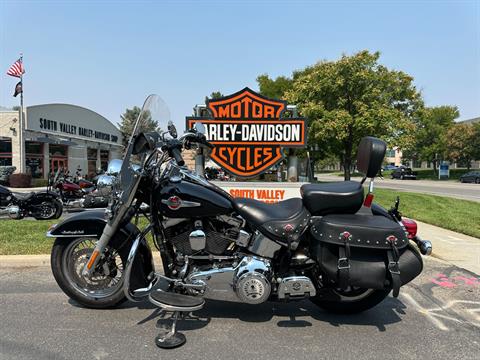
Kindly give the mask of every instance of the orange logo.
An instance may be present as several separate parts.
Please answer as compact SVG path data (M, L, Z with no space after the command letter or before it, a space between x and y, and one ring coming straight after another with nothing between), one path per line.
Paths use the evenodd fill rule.
M210 116L206 117L187 117L187 128L191 128L195 122L202 122L206 128L206 136L208 141L215 145L210 155L211 159L227 171L239 177L252 177L265 171L283 159L282 147L305 147L306 141L305 118L284 118L283 115L286 109L286 102L267 98L249 89L245 88L237 93L218 99L206 101Z

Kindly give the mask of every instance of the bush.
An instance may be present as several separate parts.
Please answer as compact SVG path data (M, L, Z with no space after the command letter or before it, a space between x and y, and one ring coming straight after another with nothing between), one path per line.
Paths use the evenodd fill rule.
M46 187L48 184L48 179L38 178L32 178L32 187Z
M437 174L435 174L433 169L414 169L414 170L417 174L417 179L425 179L438 180L438 171L437 169ZM470 172L466 169L450 169L450 179L458 180L462 175L468 172Z
M31 181L31 174L19 173L18 174L14 174L10 175L9 180L10 186L14 188L26 188L30 187Z
M9 181L9 177L16 169L16 167L12 166L0 166L0 184L7 185Z

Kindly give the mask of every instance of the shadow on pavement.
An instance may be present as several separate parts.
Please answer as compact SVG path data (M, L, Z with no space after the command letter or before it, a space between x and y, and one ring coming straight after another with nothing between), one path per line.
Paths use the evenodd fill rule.
M336 327L347 325L374 326L381 332L386 331L386 325L402 321L400 315L405 313L406 304L397 299L388 296L381 304L369 310L359 314L340 315L326 312L309 301L303 301L287 303L277 303L269 302L257 305L208 300L204 308L191 314L178 324L178 330L191 330L203 328L209 324L212 318L227 319L237 319L244 322L255 323L269 322L275 317L285 318L277 322L277 327L309 327L313 325L311 320L324 322ZM151 314L136 324L143 324L158 318L157 327L171 324L170 313L166 313L148 303L133 304L128 302L125 307L133 307L139 304L141 309L155 308Z

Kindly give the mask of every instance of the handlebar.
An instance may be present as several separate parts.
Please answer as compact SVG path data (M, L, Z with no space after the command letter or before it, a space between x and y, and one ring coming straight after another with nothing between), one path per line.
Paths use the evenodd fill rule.
M181 154L181 149L180 151L179 147L173 147L171 150L171 154L172 156L175 160L179 166L183 166L185 163Z

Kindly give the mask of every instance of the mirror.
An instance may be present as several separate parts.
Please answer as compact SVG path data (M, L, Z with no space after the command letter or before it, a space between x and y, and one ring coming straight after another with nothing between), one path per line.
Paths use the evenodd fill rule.
M178 135L177 132L176 128L172 121L170 120L168 123L168 131L171 136L176 139Z
M122 160L118 159L112 159L108 164L107 170L106 173L108 175L116 175L119 173L122 166Z
M197 131L196 132L201 134L204 135L206 131L205 126L204 124L200 122L195 122L193 126L193 130Z

